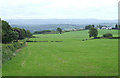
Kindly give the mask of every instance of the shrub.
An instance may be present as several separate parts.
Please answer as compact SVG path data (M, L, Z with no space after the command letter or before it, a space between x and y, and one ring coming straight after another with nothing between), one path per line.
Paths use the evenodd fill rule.
M2 46L2 63L4 63L12 58L12 53L13 53L11 49L10 51L10 47L7 46L9 45L6 45Z
M10 49L11 51L15 51L16 50L14 46L12 44L7 46L9 50Z
M25 45L26 41L27 40L20 40L22 41L12 43L10 44L3 44L2 47L2 63L8 62L7 61L12 59L13 56L15 56L16 52L17 49L21 48Z
M103 37L108 38L112 38L112 34L111 33L107 33L103 35Z

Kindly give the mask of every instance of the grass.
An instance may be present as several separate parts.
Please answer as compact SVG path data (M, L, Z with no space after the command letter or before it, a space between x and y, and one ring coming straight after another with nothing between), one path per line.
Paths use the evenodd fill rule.
M97 39L93 40L81 41L84 39L88 39L88 31L76 31L72 32L68 32L63 34L46 34L34 35L40 38L32 38L29 40L41 41L45 41L47 40L49 42L32 42L27 44L27 46L22 49L16 57L4 64L3 65L3 76L114 76L118 75L118 40L116 39ZM117 30L99 30L99 36L101 36L103 34L108 32L113 34L113 36L117 36L118 35ZM64 41L62 42L50 42L52 41Z

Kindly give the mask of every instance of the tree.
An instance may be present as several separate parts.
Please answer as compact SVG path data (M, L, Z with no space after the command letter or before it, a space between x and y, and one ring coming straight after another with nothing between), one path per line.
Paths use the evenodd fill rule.
M28 29L26 32L26 37L30 38L32 35L32 34Z
M14 31L18 32L19 36L19 38L17 39L21 40L25 38L26 38L26 33L25 29L21 29L16 27L12 29L14 29Z
M32 33L28 30L26 31L25 29L17 28L18 27L12 28L6 21L2 20L2 43L9 43L16 40L17 41L23 39L25 39L27 37L31 37L32 35ZM1 30L0 29L0 31L1 31Z
M57 28L57 32L58 30L61 35L62 33L62 29L61 28Z
M6 21L2 20L2 43L9 43L18 38L18 36L17 32L15 32L12 28Z
M94 28L94 25L87 25L89 26L85 26L86 31L87 29Z
M116 23L115 28L116 29L118 29L118 25Z
M96 38L98 34L98 33L97 29L93 28L90 28L89 32L87 33L89 33L89 37L93 37Z
M19 33L15 31L11 31L10 34L10 39L11 37L13 41L14 40L18 41L19 34L17 34Z

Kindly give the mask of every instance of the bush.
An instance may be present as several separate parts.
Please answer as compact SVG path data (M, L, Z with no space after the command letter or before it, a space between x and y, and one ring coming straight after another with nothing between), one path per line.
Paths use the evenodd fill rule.
M4 63L8 61L9 60L11 60L14 55L12 54L15 54L17 49L21 48L25 45L26 41L27 40L20 40L22 41L12 43L10 44L3 44L2 47L2 63Z
M14 46L13 45L9 45L7 46L8 48L9 49L14 52L16 50Z
M103 35L103 37L108 38L112 38L112 34L111 33L107 33Z
M23 44L24 43L17 42L19 43L13 43L13 46L17 49L21 48Z
M6 46L5 44L3 47L2 45L2 63L4 63L12 58L12 55L13 51L9 49L11 48L7 46L9 45Z

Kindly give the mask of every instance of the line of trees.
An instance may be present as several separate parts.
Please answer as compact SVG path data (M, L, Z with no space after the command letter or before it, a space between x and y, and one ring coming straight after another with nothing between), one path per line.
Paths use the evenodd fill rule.
M2 21L2 43L11 43L12 41L16 41L24 39L28 37L29 39L32 35L32 33L28 30L23 29L19 28L13 28L8 24L9 23L3 20Z
M40 31L36 31L32 34L55 34L59 33L62 34L62 32L63 32L61 28L58 27L55 32L55 30L46 30Z
M92 25L87 25L89 26L85 26L85 30L87 30L91 28L94 28L96 26Z
M52 32L51 30L45 30L41 31L35 31L34 34L42 34Z

